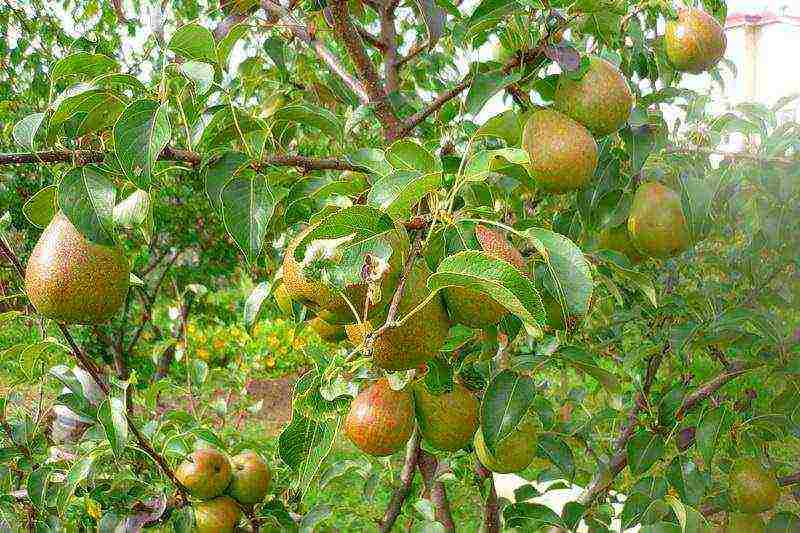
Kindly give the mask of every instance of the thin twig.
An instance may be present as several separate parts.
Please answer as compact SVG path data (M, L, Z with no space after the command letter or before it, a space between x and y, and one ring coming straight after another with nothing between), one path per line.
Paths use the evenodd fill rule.
M494 483L492 472L487 468L476 457L475 464L475 471L480 482L488 481L488 490L485 503L484 512L484 527L483 531L486 533L499 533L500 529L500 519L498 499Z
M421 250L422 241L424 232L420 231L415 238L410 254L406 261L388 310L387 317L383 325L372 332L368 335L365 344L368 352L372 343L379 337L389 329L395 327L395 320L399 307L399 305L404 293L406 284L413 268L414 263Z
M407 498L410 492L416 470L420 448L420 436L416 428L406 446L406 453L403 467L400 474L400 484L394 491L379 526L380 533L388 533L393 527L402 509L403 504Z
M261 7L278 19L287 21L287 26L294 36L311 49L327 66L331 72L339 77L357 96L362 103L369 103L370 97L368 92L362 83L351 75L343 65L338 57L334 54L318 39L309 31L307 25L294 18L288 10L277 2L272 0L261 0Z
M585 505L591 504L595 499L606 491L615 477L627 466L627 444L633 436L638 423L640 411L647 405L649 392L654 382L658 370L663 361L664 357L669 350L669 343L665 343L664 347L649 357L642 389L634 396L634 404L629 412L625 423L622 427L620 434L614 443L614 453L608 465L608 472L599 472L579 498L579 502Z
M436 510L436 520L444 526L444 530L448 532L454 532L455 528L444 484L436 478L438 463L438 459L424 450L420 450L418 463L417 465L425 483L426 490L428 497L433 504Z
M675 415L678 420L682 419L685 415L700 403L714 394L723 386L735 378L757 367L750 363L741 360L732 362L723 372L703 385L693 392L685 397L682 404Z

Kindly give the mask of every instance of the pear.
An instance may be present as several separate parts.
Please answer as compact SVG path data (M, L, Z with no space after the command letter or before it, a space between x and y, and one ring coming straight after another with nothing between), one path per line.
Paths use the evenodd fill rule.
M529 172L536 182L545 190L556 194L565 193L583 188L593 179L598 162L598 150L596 142L587 128L562 113L549 109L542 109L532 114L528 120L523 131L522 145L530 157Z
M232 479L227 492L240 503L247 505L253 505L262 501L267 493L271 477L268 467L258 454L252 451L246 451L231 458L232 472Z
M450 323L440 295L436 294L428 303L406 322L400 326L389 329L376 338L372 346L372 354L375 364L380 368L393 371L413 369L426 362L438 353L447 337L449 331ZM426 284L431 272L425 261L420 259L414 264L398 307L397 318L399 319L417 307L430 294ZM349 339L356 345L363 343L366 334L373 330L372 321L359 324L352 324L345 327Z
M25 287L31 302L38 312L45 317L68 324L94 324L106 322L117 313L123 304L129 287L130 268L121 248L89 242L62 212L57 212L40 237L28 261L25 277Z
M583 125L595 136L602 137L610 134L618 130L627 123L633 104L633 98L629 85L619 70L609 62L597 56L592 56L589 60L588 70L580 80L574 80L564 75L560 78L554 98L555 107L564 114Z
M405 390L398 391L392 390L386 378L381 378L358 394L351 404L344 426L346 435L362 452L375 456L388 456L401 449L409 439L414 428L414 408L412 394Z
M180 483L186 487L192 496L201 500L209 500L223 493L230 483L232 475L231 464L226 456L213 448L205 448L197 450L188 456L176 469L175 474Z
M221 496L209 501L199 502L194 505L195 524L194 533L233 533L241 516L241 511L238 505L232 498L225 496Z
M455 286L444 289L443 296L448 310L453 321L474 328L483 328L496 324L509 314L508 310L502 305L484 294L469 288ZM508 241L503 234L479 224L475 229L475 235L482 249L490 256L505 261L524 274L525 269L525 262L521 254Z
M727 43L724 30L716 19L701 9L691 8L687 8L679 10L678 19L669 21L666 28L665 41L666 55L672 65L678 70L698 74L714 67L724 55Z
M683 212L679 195L670 189L658 183L652 182L641 183L634 196L628 218L628 232L635 247L641 252L651 257L666 258L676 255L687 249L689 245L689 236L686 222Z
M423 380L414 385L414 402L421 435L425 442L434 448L444 451L456 451L466 446L470 443L478 425L479 402L471 392L459 383L454 383L450 392L433 393L429 391Z
M751 458L743 458L734 462L730 471L729 486L729 497L736 510L745 513L753 514L768 511L775 507L780 496L780 489L775 476L764 468L758 460Z

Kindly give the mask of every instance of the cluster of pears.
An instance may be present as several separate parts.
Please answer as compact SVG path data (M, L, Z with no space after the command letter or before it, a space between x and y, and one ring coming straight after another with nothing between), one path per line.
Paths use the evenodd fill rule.
M771 472L764 468L759 460L752 458L741 458L733 462L729 475L729 498L735 512L729 515L725 532L730 533L763 533L766 529L764 523L759 514L773 509L777 503L780 496L780 489L775 477Z
M117 313L123 304L129 287L130 267L120 246L93 243L83 236L63 212L58 211L40 237L28 261L25 278L26 291L37 312L46 317L67 324L95 324L107 321Z
M487 468L500 473L519 472L528 466L535 458L541 426L536 415L528 414L512 433L500 442L493 453L484 444L483 433L479 429L479 402L472 392L460 383L454 382L451 390L443 392L431 392L423 379L418 379L401 390L393 390L386 378L381 378L362 390L354 400L345 420L345 434L362 452L376 456L387 456L395 453L403 447L411 436L416 425L424 442L433 449L452 453L473 443L478 458Z
M200 533L231 533L235 530L241 516L241 506L251 506L261 502L267 494L271 476L266 464L256 452L246 451L229 459L226 455L213 448L203 448L193 452L178 467L175 473L178 480L197 501L193 503L195 522L195 532Z
M633 97L627 82L616 67L600 57L591 56L585 75L579 81L562 74L556 87L553 107L535 111L528 119L523 132L522 145L529 155L529 172L543 190L558 194L582 189L594 178L598 162L598 148L595 140L616 132L627 123L633 104ZM603 246L622 252L635 262L644 256L669 257L684 250L688 245L686 224L677 194L659 183L644 182L637 190L627 227L610 228L600 239ZM699 9L681 9L677 20L668 23L665 41L667 57L676 69L687 72L698 73L714 67L724 55L726 42L723 29L713 17Z
M387 379L381 378L362 390L352 403L345 421L345 433L354 444L365 453L377 456L391 455L403 447L416 427L427 445L440 451L456 451L473 443L480 459L488 467L499 472L520 471L533 461L540 426L534 416L527 420L491 454L484 444L479 427L479 402L472 392L459 382L454 382L451 390L443 392L429 390L423 378L419 379L400 390L393 390ZM497 324L509 313L505 307L484 294L462 287L450 287L432 296L426 284L431 272L426 261L420 258L412 265L398 308L397 317L402 317L426 301L410 320L383 332L372 341L371 354L376 367L388 371L423 368L441 350L452 323L460 323L473 328L484 328ZM305 277L302 266L294 256L296 241L288 248L283 266L283 283L280 298L289 297L313 307L318 315L308 326L315 329L347 319L340 297L323 284ZM526 265L522 256L501 233L478 224L473 232L478 245L487 255L505 261L526 276ZM399 252L390 259L390 267L380 281L383 294L393 294L409 248L404 230L399 230L395 240ZM370 310L369 320L343 326L353 344L360 345L376 325L381 325L387 316L388 301L378 304ZM343 292L358 305L366 294L366 285L352 285Z

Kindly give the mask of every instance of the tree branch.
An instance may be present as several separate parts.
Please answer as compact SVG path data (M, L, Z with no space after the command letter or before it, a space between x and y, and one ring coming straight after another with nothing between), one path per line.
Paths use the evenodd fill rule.
M591 504L595 499L606 491L615 477L627 466L627 453L626 446L634 434L640 412L647 404L649 392L654 382L656 374L666 354L669 350L669 343L665 343L664 347L649 358L642 389L634 396L634 404L629 413L626 422L622 427L620 434L614 443L614 454L609 462L607 470L601 466L601 470L596 475L589 486L581 495L578 501L585 505Z
M414 128L444 106L448 102L459 95L472 85L474 78L471 70L457 85L437 97L426 107L404 120L398 136L408 135ZM531 50L519 52L502 67L502 74L508 74L516 68L525 65L533 64L544 57L544 51L549 42L549 33L556 33L568 25L573 19L564 21L560 26L552 30L541 39L540 44Z
M40 152L26 153L0 154L0 166L7 165L53 163L71 162L77 165L85 165L95 163L102 163L107 155L112 153L100 150L53 150ZM343 160L330 158L326 159L320 159L297 155L272 155L253 163L254 167L259 170L270 166L295 167L308 171L317 170L343 170L358 171L363 170ZM158 160L183 162L197 167L202 161L201 154L187 150L168 147L159 156Z
M734 361L720 374L706 383L690 394L685 397L683 402L675 415L678 420L682 419L685 415L700 403L718 391L723 386L735 378L758 366L745 361Z
M598 473L590 486L581 496L579 500L583 504L588 505L609 488L614 479L627 465L627 455L626 446L633 434L633 426L625 425L622 433L615 443L615 453L608 465L608 469ZM676 418L680 420L686 413L713 394L730 381L754 368L753 364L743 361L735 361L721 374L706 383L687 396L676 413ZM638 404L632 408L638 412Z
M488 480L488 490L485 503L484 514L484 526L483 531L486 533L499 533L500 529L500 520L498 498L494 484L492 472L483 465L476 456L475 467L475 471L481 483L485 480Z
M779 486L789 486L797 484L800 484L800 470L790 475L784 476L778 479Z
M385 136L389 141L396 138L400 123L389 101L385 90L375 68L367 54L362 40L350 19L347 3L347 0L332 0L329 4L334 31L337 37L344 45L357 71L367 93L369 104L374 106L375 112L383 127ZM395 43L386 43L390 45Z
M444 485L441 481L436 480L436 475L438 463L436 458L424 450L420 450L418 464L418 468L422 476L425 483L426 491L430 500L434 505L436 509L436 520L442 524L446 532L454 532L455 528L451 513L449 504Z
M420 448L420 436L416 428L406 446L406 453L403 467L399 476L400 484L394 491L379 526L380 533L386 533L390 532L400 513L403 505L410 492L417 465Z
M397 35L395 21L395 7L392 6L392 2L387 2L386 7L381 10L380 16L381 38L386 47L384 51L384 74L386 81L386 91L390 93L398 91L400 83L399 78L398 46L397 41Z
M404 265L404 268L402 272L388 309L387 317L383 325L370 333L366 338L365 343L366 351L370 350L375 339L381 336L387 330L395 327L394 323L405 288L407 281L410 276L414 263L421 250L423 232L420 231L415 238L410 254Z
M293 17L288 10L276 1L270 0L262 0L261 5L268 13L280 20L285 20L287 26L295 37L307 46L328 66L329 70L341 79L357 96L362 103L369 103L370 97L364 85L350 75L340 61L338 57L334 54L308 30L307 25L302 23Z

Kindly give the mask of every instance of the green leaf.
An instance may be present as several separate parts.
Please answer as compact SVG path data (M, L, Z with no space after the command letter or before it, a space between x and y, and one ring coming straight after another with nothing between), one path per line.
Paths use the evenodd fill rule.
M723 405L705 412L696 430L696 441L697 447L706 463L710 463L721 443L727 436L733 423L734 414L730 412L726 406Z
M263 176L251 172L247 174L233 176L223 187L220 193L223 219L226 230L231 236L250 264L254 265L262 250L269 223L274 213L277 202L276 195Z
M264 303L270 296L272 288L272 284L268 282L261 282L254 288L248 296L244 306L243 321L246 329L250 331L260 318L262 308Z
M682 209L687 223L691 240L695 242L706 236L711 228L711 222L710 215L717 186L708 180L703 180L690 176L680 175Z
M92 166L73 168L62 178L58 186L58 203L62 211L77 229L89 240L100 244L109 245L114 243L114 226L113 213L116 197L116 190L113 184L101 174Z
M78 485L88 477L90 473L96 457L96 453L92 453L79 459L70 469L66 476L64 483L59 492L57 507L62 509L67 507Z
M116 457L120 458L127 444L129 430L126 415L126 408L124 395L119 397L110 396L105 398L99 406L97 416L102 427Z
M34 113L27 116L15 124L12 132L12 136L15 142L21 147L27 150L35 151L35 137L46 115L45 113Z
M637 475L645 472L658 460L663 456L664 450L664 437L656 433L643 430L635 434L627 444L627 448L628 465L632 474Z
M478 129L475 135L479 136L496 137L502 139L508 146L516 146L520 144L525 121L525 116L517 114L514 110L508 110L489 119Z
M439 265L436 272L429 277L427 284L432 293L450 286L465 287L487 295L516 315L527 325L539 328L545 321L545 313L540 296L532 282L514 267L503 260L492 257L481 251L467 250L447 257Z
M116 61L102 54L93 54L85 52L78 52L57 61L50 72L50 78L53 83L67 77L75 76L85 79L91 79L118 69L118 65Z
M313 533L318 530L318 526L333 515L333 511L330 505L319 504L315 506L304 515L298 526L298 533Z
M233 26L228 33L217 45L217 52L219 63L223 69L227 69L228 65L228 60L233 49L237 42L246 34L249 29L249 25L246 21Z
M521 531L538 531L542 530L547 526L553 526L566 528L566 524L556 513L546 506L534 503L523 502L509 505L504 508L503 515L506 527L517 528Z
M111 103L120 101L118 97L113 93L90 84L82 83L71 87L59 95L51 107L54 111L50 121L50 129L56 128L68 120L78 115L83 115L83 120L96 109L108 107Z
M379 176L385 176L392 172L393 168L387 161L385 154L382 150L374 148L364 148L346 157L347 161L351 164L365 169L370 172Z
M411 209L428 193L441 187L442 181L442 176L440 172L422 174L416 171L397 171L376 181L367 196L367 204L381 208L394 218L406 219L411 216Z
M89 107L84 111L80 109L80 118L77 123L74 133L75 137L82 137L94 133L105 130L113 126L126 107L126 102L113 94L104 93L104 99L93 102L93 106Z
M566 237L560 234L541 228L532 227L520 233L528 237L546 264L549 276L545 277L544 283L549 292L573 314L582 316L587 313L593 290L593 281L589 264L579 247Z
M466 97L465 112L469 114L476 115L482 110L490 98L498 92L508 86L519 81L523 75L519 72L515 72L507 75L500 70L496 70L488 72L476 74L475 78Z
M501 172L502 169L511 165L521 166L529 163L529 156L526 151L518 148L503 148L505 149L485 150L477 153L469 160L464 170L464 176L467 181L482 181L489 177L493 172ZM523 172L527 174L527 171L523 168Z
M64 351L61 345L51 340L46 340L36 343L30 344L21 351L18 361L20 370L31 380L39 378L42 373L42 368L41 361L48 362L50 358L49 357L53 350L61 349Z
M203 168L203 179L205 186L205 191L211 205L214 210L221 213L222 207L220 193L224 185L245 166L249 163L250 159L245 153L229 151L224 153Z
M595 362L595 358L585 349L575 346L566 346L557 351L555 355L556 356L575 368L591 376L599 381L609 392L616 393L620 391L620 385L618 379L610 372L602 368Z
M193 359L191 362L191 380L194 385L200 387L206 382L209 372L209 368L208 364L204 361L200 359Z
M53 472L52 466L44 465L31 472L27 480L26 486L28 498L33 506L40 510L44 509L47 503L46 499L48 494L48 488L50 477Z
M333 286L342 287L362 282L361 272L365 254L369 253L387 263L394 252L393 239L388 238L397 231L393 219L385 213L373 207L357 205L339 211L327 217L302 239L295 252L295 260L303 262L309 245L315 241L344 240L336 246L336 254L341 258L332 265L325 265L325 272Z
M39 190L30 198L25 203L22 208L23 213L27 220L33 225L40 228L45 228L50 222L57 210L57 201L56 199L58 187L51 185Z
M681 500L693 506L698 506L706 490L706 478L697 468L695 464L692 460L679 455L675 457L668 467L666 477L670 484L677 492Z
M685 504L673 496L667 495L664 499L672 508L678 518L682 533L705 533L712 530L705 518L694 508Z
M658 307L658 301L655 286L651 278L645 274L622 266L613 255L602 252L598 255L611 270L614 276L626 287L634 287L642 293L654 307Z
M137 189L129 195L129 196L114 207L113 214L114 220L117 226L130 229L140 226L145 220L150 210L150 194L142 189Z
M194 83L199 95L203 95L207 93L212 86L214 81L214 68L207 63L196 61L187 61L179 66L181 73Z
M199 146L203 150L213 150L234 140L244 143L242 136L252 132L266 129L264 122L239 109L226 106L216 112L203 131Z
M630 173L635 174L640 172L649 156L653 151L656 145L656 138L649 125L645 125L638 127L626 127L620 131L620 136L624 142L625 148L630 160Z
M169 42L168 49L187 59L216 64L217 56L215 43L211 31L197 23L191 23L178 28Z
M416 140L406 138L394 142L386 151L385 156L387 161L398 171L417 171L423 173L428 173L441 171L441 162L438 160Z
M573 480L576 473L574 461L574 455L571 449L563 439L554 435L548 434L542 434L537 443L538 448L537 455L547 460L559 469L567 480Z
M537 391L534 382L530 377L516 373L510 370L503 370L493 378L487 387L482 400L480 413L481 417L481 429L486 446L493 453L501 442L514 432L523 420L530 408Z
M800 530L800 517L793 513L784 511L774 515L767 525L766 533L795 533Z
M334 420L320 421L310 419L294 414L292 421L283 431L278 439L278 454L282 461L290 467L297 475L294 484L301 494L301 498L307 491L311 483L317 476L321 466L330 452L341 424L341 416Z
M281 108L273 116L274 120L279 121L284 121L292 123L299 123L319 130L326 135L332 138L337 139L341 137L344 130L344 124L331 112L323 108L306 104L307 105L293 105Z
M454 375L453 369L447 361L441 354L438 354L427 362L427 371L425 375L425 385L430 392L434 394L438 394L453 391Z
M125 110L115 125L113 134L117 157L122 168L141 189L148 189L152 180L152 174L155 163L171 137L171 128L169 120L167 107L154 100L142 99L131 103Z

